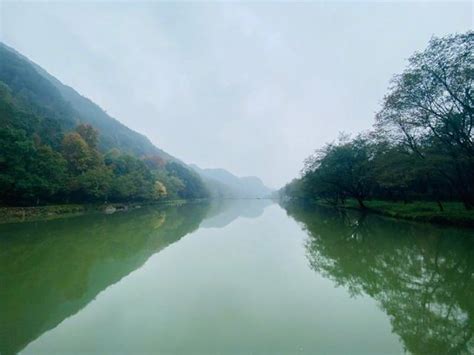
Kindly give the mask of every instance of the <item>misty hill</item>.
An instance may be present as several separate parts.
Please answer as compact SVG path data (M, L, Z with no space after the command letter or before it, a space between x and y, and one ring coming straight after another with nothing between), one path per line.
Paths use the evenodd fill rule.
M144 136L130 129L109 115L93 102L62 83L25 57L0 42L0 204L15 205L35 205L49 203L61 203L153 201L165 199L196 199L209 197L209 193L199 175L183 163L155 146Z
M164 159L175 159L170 155L153 145L148 138L124 125L114 118L110 116L96 104L70 87L63 84L45 70L5 44L0 43L0 80L9 86L12 95L18 97L18 101L28 105L36 114L45 115L57 119L63 129L68 130L81 123L90 124L100 131L99 147L104 151L115 148L125 153L129 153L138 156L159 156Z
M191 163L190 167L194 169L203 179L211 193L214 197L231 198L260 198L269 197L273 191L264 184L259 178L254 176L242 177L237 177L225 169L215 168L203 169Z

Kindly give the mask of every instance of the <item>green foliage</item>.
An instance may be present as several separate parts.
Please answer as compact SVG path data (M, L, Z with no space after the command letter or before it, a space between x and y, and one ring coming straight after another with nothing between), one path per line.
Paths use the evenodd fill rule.
M297 199L309 201L322 200L327 203L344 204L347 198L355 199L360 207L365 208L365 200L378 199L395 201L434 200L441 213L444 209L443 201L462 201L467 210L474 209L474 109L473 89L474 77L474 31L442 38L433 38L425 51L416 54L409 59L409 65L401 75L395 76L381 110L376 117L376 128L373 132L350 139L346 136L335 143L327 145L306 160L301 178L287 185L280 193L287 199Z
M93 151L82 137L76 132L66 134L63 140L62 145L62 155L66 160L68 164L68 169L71 174L75 175L83 173L87 171L88 169L93 168L96 164L94 151Z
M203 182L197 174L189 169L185 167L181 164L174 162L170 162L166 164L165 169L169 176L174 176L175 178L173 182L174 186L173 187L180 198L185 199L199 199L208 197L208 192Z
M163 166L155 166L155 170L151 170L144 161L131 155L123 154L114 149L104 156L92 146L77 132L71 132L64 135L60 151L54 151L50 146L35 142L34 136L29 137L22 131L4 127L0 132L0 202L13 205L28 205L49 202L114 202L153 201L165 199L194 199L207 197L207 191L199 177L179 163L167 163ZM91 126L80 128L94 138L97 133Z
M48 146L42 145L36 146L31 137L27 137L23 131L5 128L0 130L0 200L10 203L19 203L38 204L44 199L55 196L62 188L65 178L66 162L59 153L55 152Z
M425 51L413 55L409 60L409 65L402 74L394 77L389 92L385 97L382 110L377 114L377 129L395 144L404 146L419 158L418 164L423 165L433 173L440 175L444 184L454 191L458 199L462 200L465 206L470 209L474 207L474 138L474 101L473 97L474 75L474 32L432 39Z
M114 120L96 105L70 88L65 86L40 68L0 42L0 204L15 205L32 205L67 202L152 201L167 199L190 199L207 197L208 193L199 177L182 164L168 161L173 158L152 145L146 138Z
M76 131L84 140L90 148L95 149L97 148L98 140L98 131L94 129L91 125L87 124L81 124L76 127Z
M111 182L113 178L112 172L104 166L99 166L90 169L77 176L72 177L70 181L70 194L73 200L78 201L106 201L108 196L111 185Z
M359 201L361 207L364 207L363 201L370 193L374 183L373 165L371 163L374 153L373 146L369 139L359 136L350 142L347 137L342 137L338 143L326 145L323 149L319 150L316 154L307 159L305 166L305 170L307 178L313 184L317 186L319 194L326 197L333 197L342 201L347 197L351 197Z
M185 183L178 177L171 174L163 167L163 168L152 170L155 177L156 181L160 181L165 186L167 193L168 199L180 199L179 192L185 188Z
M102 109L90 100L82 96L73 89L63 84L44 70L4 44L0 43L0 82L6 85L13 98L13 103L22 109L26 109L26 114L34 117L37 122L33 124L29 118L25 118L22 129L28 130L39 128L35 126L55 124L63 130L67 131L71 130L79 124L91 125L101 133L100 137L97 143L99 148L103 152L116 148L123 152L140 157L147 156L159 156L164 159L173 159L170 155L155 146L144 136L132 130L110 116ZM3 91L0 84L0 97ZM48 123L43 123L42 120L48 120Z
M111 169L113 173L113 180L111 184L110 200L116 201L127 200L152 200L158 198L155 188L155 178L143 161L130 155L119 155L115 154L108 154L105 159L106 163Z

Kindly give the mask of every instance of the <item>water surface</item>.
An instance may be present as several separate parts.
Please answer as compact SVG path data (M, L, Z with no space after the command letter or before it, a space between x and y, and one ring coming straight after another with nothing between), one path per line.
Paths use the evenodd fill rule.
M206 204L146 208L110 215L99 214L58 220L0 226L0 354L7 354L218 354L399 354L405 351L418 354L474 353L474 239L471 231L402 222L369 215L348 214L327 210L284 209L266 200L240 200Z

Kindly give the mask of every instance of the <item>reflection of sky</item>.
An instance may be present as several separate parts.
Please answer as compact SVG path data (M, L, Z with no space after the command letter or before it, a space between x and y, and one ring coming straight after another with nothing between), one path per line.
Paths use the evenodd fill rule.
M207 216L199 226L203 228L222 228L240 217L245 218L256 218L262 215L266 207L274 203L268 199L251 200L249 199L226 199L213 201L212 200L209 212Z
M355 132L369 128L392 75L402 70L406 60L414 51L423 49L431 36L464 31L472 28L472 2L434 3L430 2L378 3L329 2L309 3L246 3L242 4L147 2L139 4L96 2L41 4L3 2L0 6L0 39L31 58L61 80L92 99L125 124L147 135L155 144L187 162L193 162L202 167L223 167L240 176L257 175L272 187L278 187L298 174L304 158L325 142L333 140L340 131Z

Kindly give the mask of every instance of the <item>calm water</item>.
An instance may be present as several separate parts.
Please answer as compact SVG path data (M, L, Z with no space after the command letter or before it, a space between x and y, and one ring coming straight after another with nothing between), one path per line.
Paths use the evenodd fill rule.
M295 209L287 211L269 201L259 200L186 205L178 207L146 208L110 215L99 214L52 221L5 225L0 226L0 354L51 354L393 354L406 352L423 354L474 353L474 237L473 232L390 220L379 217L337 213L329 210L309 211Z

